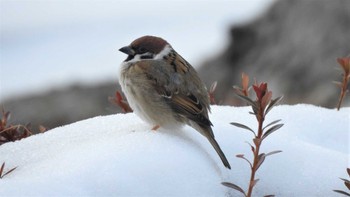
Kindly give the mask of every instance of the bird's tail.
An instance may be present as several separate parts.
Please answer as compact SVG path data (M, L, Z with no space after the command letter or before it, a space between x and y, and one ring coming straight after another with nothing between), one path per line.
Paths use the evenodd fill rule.
M219 145L216 140L215 140L213 131L212 130L210 125L200 125L195 122L189 121L190 125L198 131L207 138L219 156L222 161L222 162L226 168L231 169L231 167L225 155L221 149Z
M231 167L225 155L221 149L219 145L215 139L214 137L210 136L207 137L209 141L214 148L217 153L222 161L222 162L226 168L231 169Z

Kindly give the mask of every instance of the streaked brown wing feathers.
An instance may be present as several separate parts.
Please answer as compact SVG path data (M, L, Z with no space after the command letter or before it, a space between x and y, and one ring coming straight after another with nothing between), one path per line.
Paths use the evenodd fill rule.
M156 61L149 60L137 63L137 66L142 69L147 78L153 82L154 88L157 92L157 93L163 97L172 109L180 115L189 119L195 122L200 125L207 126L213 125L208 118L207 111L209 107L204 100L200 100L198 96L200 96L190 92L186 88L178 86L186 81L183 81L178 84L173 81L168 80L172 74L171 67L165 66L166 62ZM184 75L191 75L191 72L188 72ZM192 76L186 76L189 77L194 77ZM183 80L182 78L178 80ZM152 64L148 63L152 62Z
M191 97L177 94L169 98L167 98L169 103L173 110L200 125L207 126L213 125L210 121L206 116L206 110L205 112L202 105L200 102L196 102L193 100L194 96L193 95L189 96Z

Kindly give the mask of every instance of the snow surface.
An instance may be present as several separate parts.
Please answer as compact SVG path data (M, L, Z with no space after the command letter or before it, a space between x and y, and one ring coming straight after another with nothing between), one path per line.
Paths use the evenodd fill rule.
M234 156L241 153L251 157L250 149L246 142L252 139L250 132L231 126L229 122L240 122L256 128L255 118L249 114L250 108L242 107L212 106L212 113L210 117L213 123L216 138L231 164L232 170L226 169L207 140L194 130L187 126L178 131L164 130L150 131L151 126L143 122L133 114L119 114L88 119L50 130L43 134L36 135L23 140L0 146L0 163L6 162L6 170L18 166L17 170L0 180L0 196L241 196L237 192L220 184L223 180L232 182L246 189L249 177L249 166L242 160ZM350 107L344 108L339 111L301 104L293 106L278 106L269 113L266 122L281 119L285 125L267 138L262 147L262 151L282 150L283 152L267 158L256 175L260 179L255 189L255 196L273 194L290 197L299 196L340 196L332 189L345 189L339 177L347 177L346 170L349 164Z

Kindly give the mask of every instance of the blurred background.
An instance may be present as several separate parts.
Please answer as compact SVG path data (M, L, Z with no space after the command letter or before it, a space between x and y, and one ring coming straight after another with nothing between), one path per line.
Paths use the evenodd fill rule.
M219 81L215 99L223 104L240 105L231 90L233 85L239 85L241 72L245 72L259 81L267 81L275 96L284 95L284 104L308 103L325 107L334 108L337 102L339 90L331 81L342 79L335 58L350 55L350 1L346 0L279 0L244 0L222 1L218 0L162 1L151 0L145 1L82 1L78 0L16 1L0 0L0 105L12 114L12 122L24 124L31 122L34 128L41 124L48 128L52 128L94 116L117 113L119 109L108 103L108 96L113 96L116 90L120 90L118 79L119 65L127 57L117 50L139 37L145 35L153 35L163 37L187 60L195 67L208 86L215 81ZM349 106L349 96L343 104Z

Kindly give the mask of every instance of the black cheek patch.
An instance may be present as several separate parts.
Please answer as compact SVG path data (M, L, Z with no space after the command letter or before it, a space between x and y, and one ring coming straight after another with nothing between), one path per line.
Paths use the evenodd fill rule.
M126 62L127 62L133 59L135 57L132 55L128 55L128 56L125 61Z
M154 57L151 55L143 55L139 58L144 59L152 59Z

